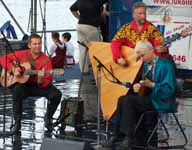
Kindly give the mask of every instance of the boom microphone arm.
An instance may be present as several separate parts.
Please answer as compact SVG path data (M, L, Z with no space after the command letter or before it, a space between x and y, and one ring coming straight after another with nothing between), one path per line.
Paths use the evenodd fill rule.
M126 87L127 88L131 88L132 86L133 85L129 82L122 82L110 71L109 70L102 62L101 64L101 61L95 56L92 57L97 61L99 65L105 69L115 80L116 81L110 81L116 84L122 85Z

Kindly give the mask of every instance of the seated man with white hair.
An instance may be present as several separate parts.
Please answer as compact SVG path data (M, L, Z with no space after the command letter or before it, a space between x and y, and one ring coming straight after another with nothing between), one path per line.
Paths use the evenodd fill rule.
M173 103L175 94L176 86L176 81L175 72L173 66L168 59L159 57L155 55L153 46L146 40L142 40L136 43L135 52L138 58L142 60L144 64L142 72L141 79L138 83L133 83L133 93L122 96L119 98L118 105L116 111L115 135L112 139L112 143L119 142L125 138L123 137L127 137L126 142L128 145L128 150L132 150L132 144L139 144L145 146L147 138L147 130L151 130L157 122L157 114L151 114L145 118L141 132L139 130L138 136L134 136L135 127L142 113L149 111L155 111L160 109L164 109L169 110L173 108ZM148 95L140 95L139 93L142 87L151 89Z

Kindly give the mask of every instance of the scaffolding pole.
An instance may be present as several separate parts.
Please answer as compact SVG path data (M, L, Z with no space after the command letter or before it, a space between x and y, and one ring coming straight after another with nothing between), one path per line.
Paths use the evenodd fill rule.
M36 34L37 28L37 0L34 0L34 31Z
M31 33L36 33L37 29L37 0L31 0Z
M31 33L34 33L34 25L33 16L34 12L33 14L34 10L33 9L33 0L31 0L31 6L30 15L31 19L30 17L31 21Z

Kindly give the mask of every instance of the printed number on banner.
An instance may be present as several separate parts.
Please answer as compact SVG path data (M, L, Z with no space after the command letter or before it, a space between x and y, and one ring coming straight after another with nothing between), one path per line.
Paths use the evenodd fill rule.
M173 60L179 62L186 62L186 56L182 55L173 55Z

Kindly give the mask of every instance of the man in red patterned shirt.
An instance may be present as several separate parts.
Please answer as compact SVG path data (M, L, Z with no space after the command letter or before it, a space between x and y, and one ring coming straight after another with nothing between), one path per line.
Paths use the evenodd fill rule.
M168 57L169 57L169 54L167 48L163 46L159 46L163 41L163 37L158 29L150 22L146 20L146 9L147 9L146 5L142 2L136 2L138 3L134 3L132 10L134 20L131 22L124 25L118 30L116 34L112 40L112 45L111 45L113 57L114 61L120 65L124 66L128 65L127 64L121 52L121 46L124 45L129 47L134 48L137 42L141 40L148 40L154 46L152 47L157 47L158 45L158 51L156 48L155 52L157 56Z
M32 34L29 38L28 45L29 49L27 50L22 50L11 53L6 56L3 56L0 60L2 67L3 68L7 69L8 73L12 74L16 77L21 77L25 70L26 68L21 64L29 64L32 70L38 70L38 73L34 75L30 75L29 79L24 83L17 83L12 85L11 88L13 96L13 100L14 124L12 130L15 134L15 132L19 132L21 128L22 106L22 101L29 96L39 96L46 97L48 100L47 113L46 112L45 124L46 128L50 131L52 130L52 117L56 110L60 102L62 94L61 93L56 87L52 85L52 75L50 74L46 74L45 71L50 70L52 69L52 65L51 61L48 56L47 56L41 51L42 47L42 42L41 37L37 34Z

